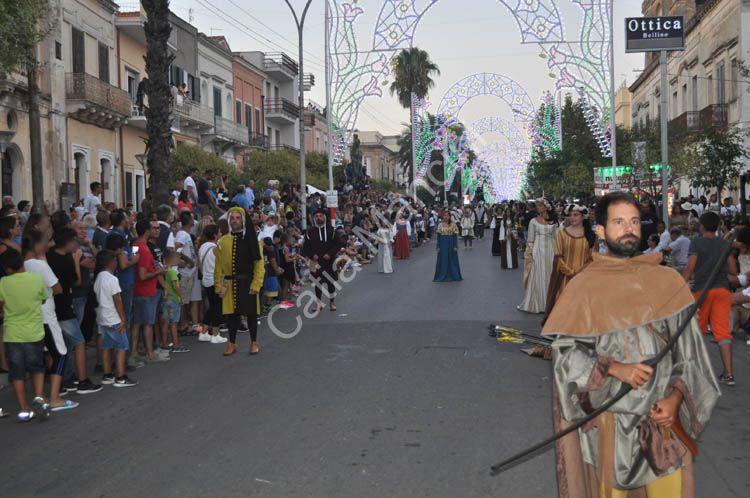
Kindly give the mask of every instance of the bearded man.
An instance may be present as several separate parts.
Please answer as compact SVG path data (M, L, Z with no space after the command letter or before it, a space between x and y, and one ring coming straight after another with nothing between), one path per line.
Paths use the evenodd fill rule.
M228 210L227 215L230 231L219 240L217 249L214 276L214 286L222 300L222 312L225 318L229 334L229 344L223 356L230 356L236 352L236 337L243 315L247 316L247 322L251 338L251 342L249 354L253 355L259 352L257 340L257 316L260 311L258 295L264 280L264 262L262 256L262 245L258 240L256 232L244 209L240 207L233 207Z
M337 254L343 246L334 229L326 224L325 209L319 208L315 212L313 217L314 225L308 228L305 234L304 247L304 254L312 262L309 264L317 301L312 311L316 312L322 309L322 285L326 284L330 310L335 311L336 282L338 278L338 273L333 264Z
M584 417L617 393L624 382L635 388L612 407L579 430L557 441L559 496L566 498L628 497L671 498L695 497L692 456L687 450L708 420L720 394L696 318L692 318L671 352L664 357L654 369L643 363L657 355L692 312L693 296L680 275L671 268L660 266L661 253L636 255L641 239L639 204L631 194L618 192L603 197L596 209L597 235L607 243L608 255L593 254L593 262L566 286L543 329L543 335L553 337L554 385L554 410L556 430L561 430Z

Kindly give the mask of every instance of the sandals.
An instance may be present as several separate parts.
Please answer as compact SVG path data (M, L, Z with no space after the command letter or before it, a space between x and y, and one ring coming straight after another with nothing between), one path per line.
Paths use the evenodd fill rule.
M32 412L34 416L38 417L42 420L49 418L50 414L50 404L41 397L38 396L33 399L32 404Z
M49 410L52 412L56 412L73 409L78 407L80 403L70 400L65 400L65 401L64 405L57 407L53 407Z

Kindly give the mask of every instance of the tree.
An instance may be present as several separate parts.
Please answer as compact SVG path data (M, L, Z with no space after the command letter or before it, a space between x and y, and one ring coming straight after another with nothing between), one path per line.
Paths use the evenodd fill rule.
M715 127L708 127L701 130L694 138L693 147L695 160L690 166L689 174L694 186L707 189L717 187L717 198L725 185L739 176L743 166L743 159L750 157L750 152L743 145L746 133L737 126L733 126L726 129Z
M198 168L201 174L207 170L212 170L217 176L230 177L238 170L234 165L214 154L201 149L198 145L188 144L182 144L175 149L170 158L171 166L169 173L171 182L182 181L189 173L194 168Z
M44 203L41 124L39 108L39 99L38 74L42 67L37 55L37 45L45 39L55 26L55 22L51 15L52 10L48 0L3 0L0 4L0 72L25 71L27 78L27 102L29 115L30 155L32 178L32 196L34 211L42 211Z
M394 80L391 84L390 89L391 95L396 94L402 107L412 110L411 95L413 93L420 98L425 98L429 91L435 84L432 75L440 75L438 65L431 61L427 52L416 47L412 47L407 49L403 49L393 60L393 72ZM412 183L414 178L414 168L412 164L409 183ZM410 122L414 121L410 113Z
M146 13L147 19L144 25L146 45L145 68L149 78L148 89L149 106L144 110L147 121L147 165L150 178L150 186L155 205L168 204L170 196L170 157L172 144L170 106L169 67L175 57L168 52L167 43L172 30L169 20L169 0L142 0L142 5Z

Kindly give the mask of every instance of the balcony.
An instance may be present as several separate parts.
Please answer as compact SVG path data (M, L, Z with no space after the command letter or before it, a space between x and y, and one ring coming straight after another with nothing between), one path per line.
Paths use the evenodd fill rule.
M214 114L212 109L199 103L188 99L184 99L182 104L173 104L173 126L182 132L206 133L214 127Z
M689 133L698 130L700 124L698 111L688 111L673 119L668 124L669 128L683 133Z
M246 126L231 120L217 116L215 118L215 134L230 141L243 145L248 145L250 131Z
M315 126L316 122L316 117L314 114L306 112L304 118L304 127L306 130L311 129Z
M284 151L289 152L295 154L299 154L300 150L299 148L286 144L273 144L268 146L268 150L273 151Z
M290 101L282 98L283 99L268 99L265 103L265 120L278 124L285 125L293 125L297 120L299 116L299 107Z
M255 133L251 133L249 136L249 144L250 148L257 149L265 149L269 141L268 136Z
M700 111L700 124L701 128L712 127L726 128L728 124L728 104L713 104L706 107Z
M67 73L65 76L67 111L74 119L108 129L115 129L126 123L128 118L131 114L131 98L127 92L111 85L91 75L84 73Z
M264 60L264 68L266 73L271 76L283 81L289 81L294 80L298 74L299 70L297 62L284 53L266 53Z

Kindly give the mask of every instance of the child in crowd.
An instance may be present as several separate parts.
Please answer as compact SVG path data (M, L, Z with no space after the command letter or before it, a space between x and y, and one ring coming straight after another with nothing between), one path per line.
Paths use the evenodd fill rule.
M176 268L180 259L179 253L174 249L166 249L164 257L164 264L167 269L165 276L165 284L166 292L164 297L163 312L164 335L171 334L174 347L180 347L179 342L179 337L177 325L180 319L182 296L179 286L179 277Z
M3 338L9 369L8 373L20 410L17 416L18 421L27 422L37 417L46 418L50 415L50 404L43 398L44 375L45 370L43 356L45 334L42 317L41 306L47 298L47 291L42 275L35 273L27 273L24 268L24 261L21 253L12 248L7 248L0 258L7 275L0 280L0 306L4 313L4 334ZM27 373L31 374L33 389L35 396L30 406L27 399L25 380Z
M102 340L102 363L104 374L102 378L102 384L118 387L131 387L137 385L137 382L126 375L126 356L129 349L129 343L126 331L126 320L121 295L121 290L118 278L113 275L117 267L117 258L115 252L105 249L98 253L96 259L96 266L97 276L93 288L98 303L97 312L97 322ZM111 356L113 348L115 351L116 377L112 372L112 360Z
M272 306L272 300L278 296L278 276L284 274L278 263L278 244L280 241L280 231L275 231L273 238L267 237L263 240L263 255L265 263L265 274L263 288L265 311L269 312Z
M281 301L280 306L285 309L291 308L295 305L288 300L291 287L294 283L295 279L294 258L292 244L292 238L286 233L281 232L279 236L279 241L282 249L280 255L282 272L280 279L280 287L279 296Z

